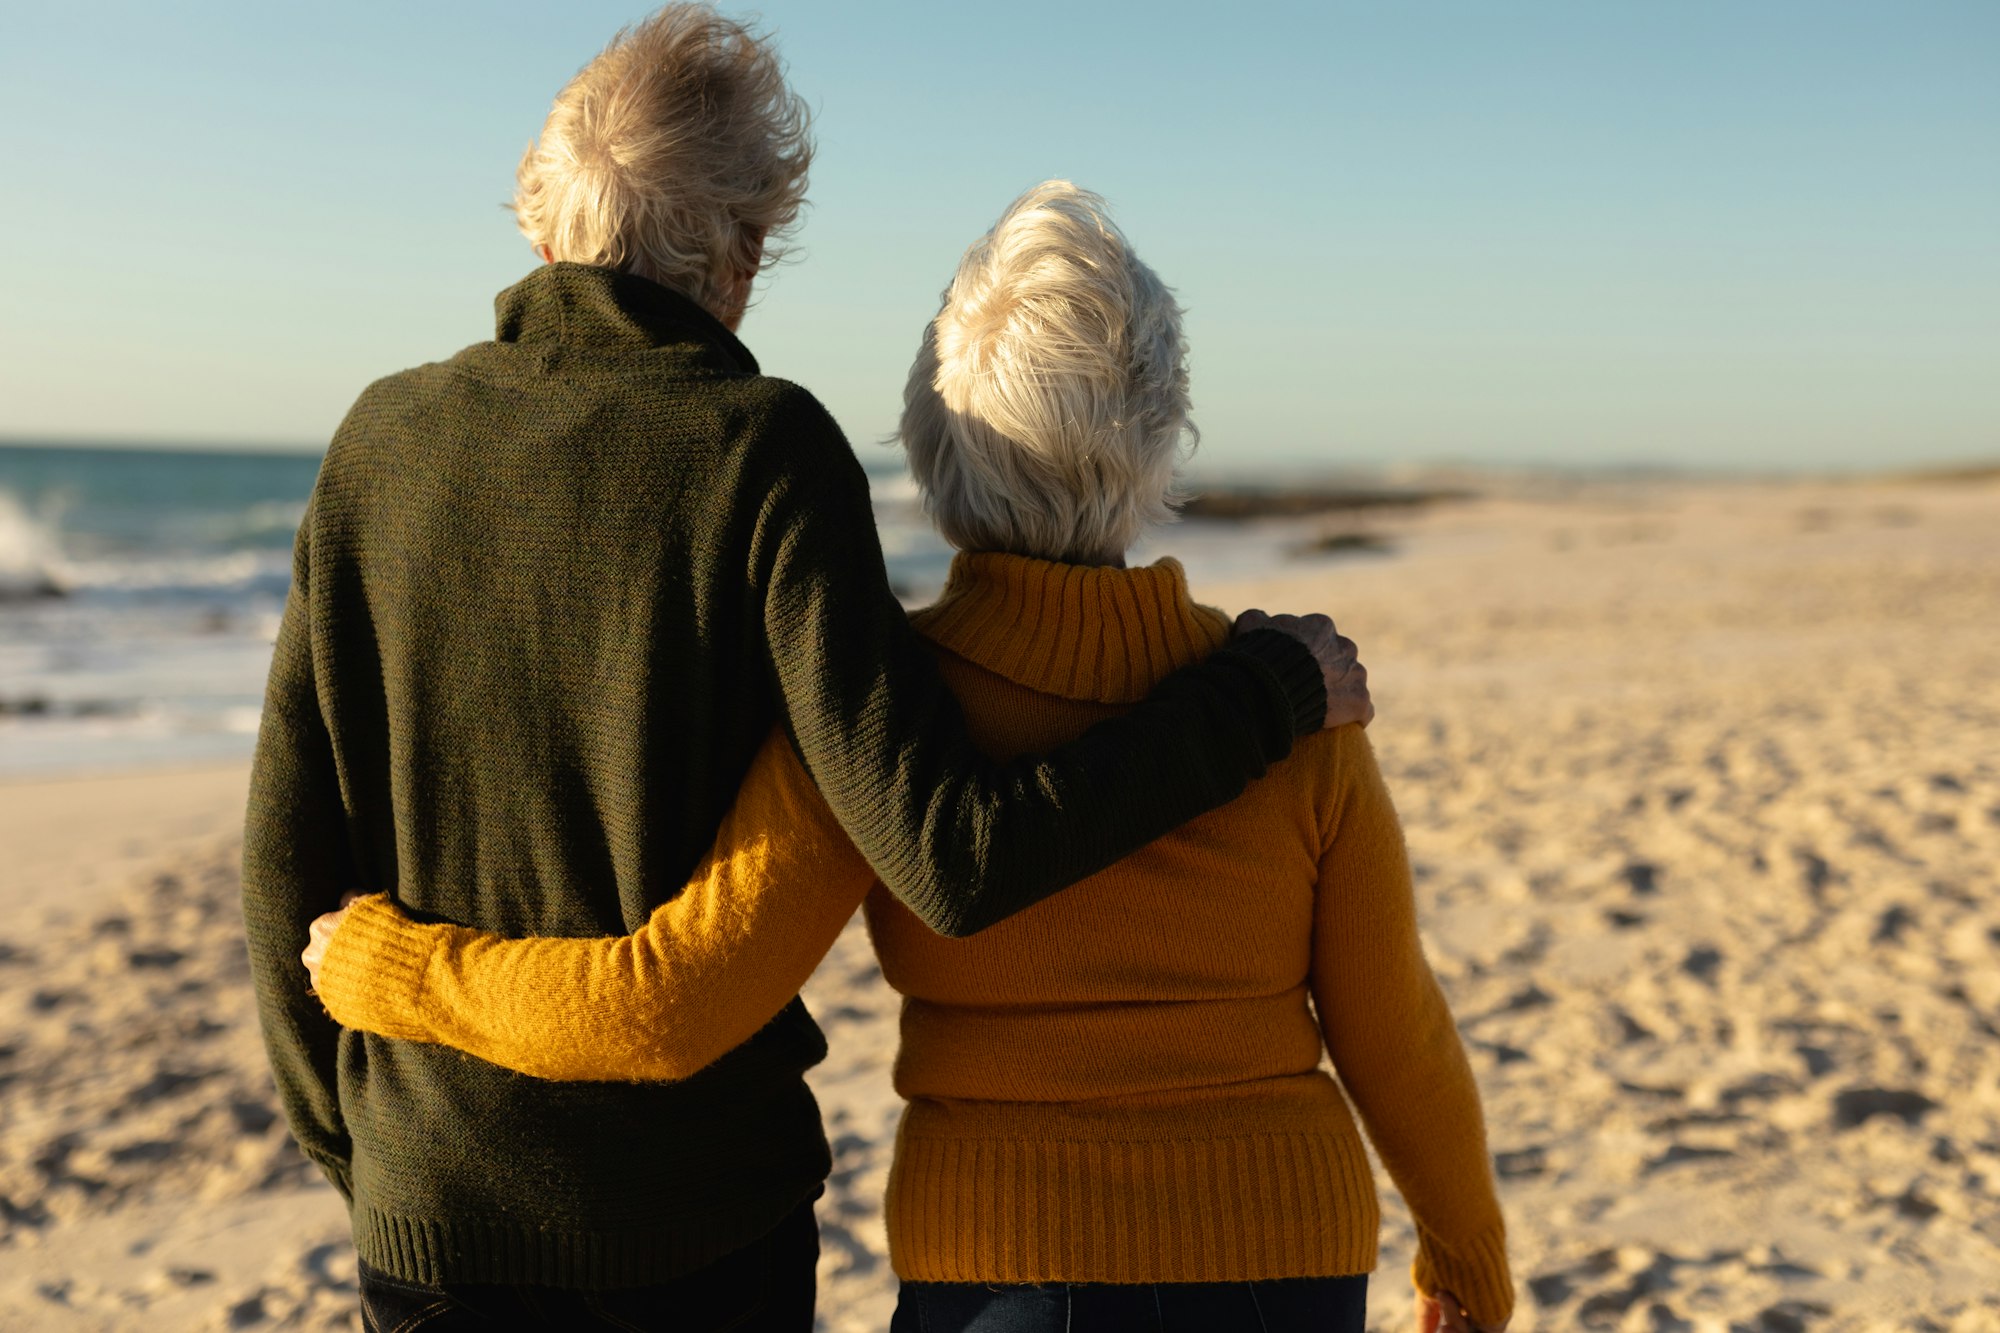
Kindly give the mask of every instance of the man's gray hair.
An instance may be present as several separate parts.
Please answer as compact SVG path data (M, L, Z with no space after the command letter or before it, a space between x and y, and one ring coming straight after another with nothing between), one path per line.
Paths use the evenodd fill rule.
M675 3L623 31L564 88L518 168L514 208L522 234L554 259L618 268L674 288L723 318L742 299L740 277L780 258L780 240L800 212L813 150L807 106L786 86L783 68L768 38L702 4Z
M907 384L899 433L928 512L946 538L961 549L1005 551L1076 563L1107 563L1120 558L1146 525L1173 519L1175 468L1193 439L1180 309L1158 276L1135 255L1098 197L1065 181L1047 181L1016 199L992 230L969 247L922 342Z

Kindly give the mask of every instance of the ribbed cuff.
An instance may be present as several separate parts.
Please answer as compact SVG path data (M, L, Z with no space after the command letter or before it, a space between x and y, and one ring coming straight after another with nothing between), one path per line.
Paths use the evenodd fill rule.
M1514 1291L1507 1260L1504 1228L1497 1226L1447 1248L1437 1237L1420 1228L1418 1251L1412 1267L1412 1280L1419 1291L1430 1296L1441 1290L1451 1292L1479 1324L1501 1324L1510 1318L1514 1307Z
M419 1018L419 998L430 959L449 927L417 924L401 914L385 894L374 894L356 901L329 942L315 988L329 1013L341 1026L405 1040L432 1040L431 1035Z
M1303 643L1276 629L1258 629L1232 637L1222 651L1239 653L1255 661L1271 678L1290 705L1293 737L1301 737L1316 733L1325 723L1327 704L1325 678L1317 660Z
M319 1166L329 1181L347 1204L352 1205L353 1195L351 1164L347 1159L331 1156L309 1149L302 1149L308 1158Z

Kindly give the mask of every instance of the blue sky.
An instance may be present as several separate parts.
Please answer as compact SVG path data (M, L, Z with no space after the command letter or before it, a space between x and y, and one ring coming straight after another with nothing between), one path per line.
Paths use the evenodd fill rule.
M960 251L1024 186L1057 175L1099 191L1185 305L1206 468L1432 460L1845 467L2000 456L2000 4L1983 3L1477 3L1206 5L847 3L786 0L761 7L818 119L819 154L798 263L778 270L742 331L767 368L814 388L864 451L891 427L908 358ZM265 3L47 5L10 15L0 58L0 102L15 148L0 288L0 436L318 446L367 380L489 335L491 298L533 262L504 209L515 163L559 86L641 7L601 3Z

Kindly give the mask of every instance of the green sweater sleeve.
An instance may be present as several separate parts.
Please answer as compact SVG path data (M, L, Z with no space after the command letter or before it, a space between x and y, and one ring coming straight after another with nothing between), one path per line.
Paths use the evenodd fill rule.
M1295 736L1318 730L1326 707L1318 665L1300 644L1271 630L1238 637L1203 663L1167 678L1141 705L1049 753L995 761L975 749L955 698L888 586L865 475L832 420L802 391L786 422L788 467L771 486L759 521L752 580L763 599L763 623L788 727L808 770L840 822L888 888L934 930L953 937L975 933L1124 857L1197 815L1226 803L1289 751Z
M251 777L245 831L242 880L246 936L262 1027L283 1111L300 1147L324 1169L344 1195L349 1191L351 1145L340 1110L335 1077L337 1027L308 990L308 976L299 956L313 918L336 907L343 891L354 884L332 742L320 712L313 664L309 580L312 521L310 507L296 542L293 579L275 648Z

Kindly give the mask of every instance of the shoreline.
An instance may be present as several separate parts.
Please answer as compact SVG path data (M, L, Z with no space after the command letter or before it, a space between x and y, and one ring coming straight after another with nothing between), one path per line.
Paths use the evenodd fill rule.
M1134 560L1179 557L1197 590L1323 575L1333 584L1355 569L1462 551L1482 530L1542 528L1565 549L1657 542L1672 529L1672 509L1761 505L1798 510L1797 523L1847 535L1857 504L1875 510L1865 521L1897 525L1927 504L1984 495L2000 476L2000 466L1969 464L1885 475L1779 479L1636 470L1382 468L1260 479L1250 472L1195 479L1186 521L1149 532L1133 550ZM251 754L259 696L286 579L274 553L201 557L155 590L128 552L116 571L79 564L85 590L50 602L0 606L9 646L0 656L0 785L230 762ZM952 554L923 520L905 477L877 495L878 520L897 594L912 607L932 600L941 586ZM1323 584L1310 577L1310 591L1284 609L1341 612L1337 605L1313 604ZM252 506L265 534L287 506L261 500ZM53 528L27 544L63 564Z
M113 782L125 779L141 779L182 775L197 775L240 768L247 770L252 757L247 753L240 757L219 758L179 757L137 761L131 764L53 771L0 769L0 792L9 788L80 783Z

